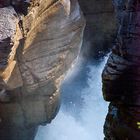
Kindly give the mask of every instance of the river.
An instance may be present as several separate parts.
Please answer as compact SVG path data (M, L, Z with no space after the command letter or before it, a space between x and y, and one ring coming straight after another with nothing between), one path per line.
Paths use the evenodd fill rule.
M107 59L107 56L99 60L90 61L86 62L82 62L80 59L68 73L62 85L61 91L62 95L62 104L59 112L57 116L52 122L52 123L46 126L40 126L37 134L35 140L103 140L104 135L103 134L103 126L107 112L108 107L108 103L106 103L103 99L102 95L102 91L101 74Z

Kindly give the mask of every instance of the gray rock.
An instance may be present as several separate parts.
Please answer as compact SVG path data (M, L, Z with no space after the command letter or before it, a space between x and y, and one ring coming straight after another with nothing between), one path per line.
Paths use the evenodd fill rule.
M111 0L79 0L79 3L83 12L87 22L84 34L84 38L82 48L82 54L83 56L89 58L87 57L95 58L103 56L105 52L107 52L112 46L113 41L114 43L114 39L116 36L116 22L115 15L113 11L113 7L112 2Z
M113 48L111 54L105 67L102 75L103 81L103 91L104 99L110 102L108 115L107 115L105 124L104 126L105 140L126 140L124 139L131 140L139 140L140 136L139 121L140 123L140 80L139 75L140 77L140 71L139 73L140 65L139 61L140 53L139 43L140 35L139 37L140 29L139 31L140 14L139 9L140 11L140 2L136 0L124 1L120 0L113 1L116 8L117 15L119 18L118 22L119 26L117 38Z

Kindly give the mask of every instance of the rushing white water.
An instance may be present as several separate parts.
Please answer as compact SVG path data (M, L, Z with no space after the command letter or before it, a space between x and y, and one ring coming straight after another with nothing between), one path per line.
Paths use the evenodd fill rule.
M84 73L88 73L86 74L82 74L82 72L74 72L78 74L76 74L70 73L71 77L75 77L79 74L79 81L74 80L68 80L72 78L70 78L66 79L67 83L63 86L66 88L62 91L65 96L61 97L64 98L63 105L62 106L59 113L56 118L52 121L52 123L44 127L42 126L40 127L36 137L35 140L103 140L103 126L105 118L107 112L107 108L108 104L104 101L102 97L101 82L101 74L106 61L106 58L100 62L92 64L88 64L87 66L83 65L85 69L89 69ZM84 77L88 77L87 79L81 78L82 76ZM67 97L69 99L65 99Z

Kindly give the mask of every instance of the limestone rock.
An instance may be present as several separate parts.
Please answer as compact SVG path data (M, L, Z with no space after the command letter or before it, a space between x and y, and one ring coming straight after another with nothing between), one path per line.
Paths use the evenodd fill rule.
M140 65L139 61L140 53L140 47L139 49L140 39L139 35L140 31L139 29L140 19L140 2L137 0L124 1L122 0L114 0L113 3L116 9L117 14L118 24L120 24L117 37L116 42L112 50L112 52L109 58L102 75L103 79L103 93L105 100L112 102L109 107L109 110L104 127L105 137L106 140L122 140L126 139L131 140L139 140L140 136L139 121L140 123L140 84L139 80L140 72L139 73Z
M0 13L0 34L1 40L0 47L0 51L4 56L0 55L0 121L0 139L3 138L3 140L32 140L36 129L39 125L43 125L50 122L56 115L58 111L60 103L60 96L59 89L61 81L64 77L64 73L69 69L79 53L80 47L82 43L83 29L84 31L85 21L78 5L77 0L36 0L31 2L26 16L21 15L21 10L19 14L17 8L15 13L15 10L11 7L1 8L0 10L4 13L6 10L6 15ZM6 34L9 30L11 34ZM6 31L3 33L4 29ZM7 136L7 132L9 133Z

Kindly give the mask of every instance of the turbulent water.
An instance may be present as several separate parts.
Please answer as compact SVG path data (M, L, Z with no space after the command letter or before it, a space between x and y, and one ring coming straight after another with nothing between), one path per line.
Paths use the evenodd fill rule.
M100 61L96 61L92 63L76 64L74 69L69 72L67 77L62 87L62 106L56 118L52 122L52 123L44 127L42 126L40 127L35 139L36 140L103 140L103 126L105 118L107 111L107 103L103 100L102 96L101 83L101 74L106 61L106 57Z

